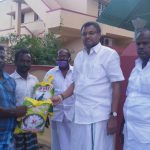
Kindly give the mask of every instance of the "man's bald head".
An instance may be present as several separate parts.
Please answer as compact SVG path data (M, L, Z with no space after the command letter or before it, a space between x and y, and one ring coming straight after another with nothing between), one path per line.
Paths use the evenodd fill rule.
M148 61L150 58L150 29L143 29L139 34L136 39L137 51L139 57L144 61Z

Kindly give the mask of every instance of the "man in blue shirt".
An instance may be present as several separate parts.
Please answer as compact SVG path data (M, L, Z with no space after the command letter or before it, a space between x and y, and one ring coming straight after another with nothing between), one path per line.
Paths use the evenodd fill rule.
M12 137L16 122L16 117L20 117L25 115L27 108L24 106L16 107L15 91L16 85L14 80L3 70L5 62L5 54L4 47L2 46L0 46L0 150L12 150L16 149L14 148L13 135Z

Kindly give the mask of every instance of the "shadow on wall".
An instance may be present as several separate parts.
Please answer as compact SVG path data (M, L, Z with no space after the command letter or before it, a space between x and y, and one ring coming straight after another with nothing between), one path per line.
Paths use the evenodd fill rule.
M32 65L30 72L32 74L36 76L39 80L40 81L42 81L44 76L48 70L51 70L49 69L53 68L53 66L41 65ZM6 64L5 67L5 71L10 74L14 72L15 68L15 65L10 64Z

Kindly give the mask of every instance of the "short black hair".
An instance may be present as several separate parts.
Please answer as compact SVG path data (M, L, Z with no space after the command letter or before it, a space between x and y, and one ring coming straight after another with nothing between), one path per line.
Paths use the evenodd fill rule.
M65 48L61 48L63 49L59 49L57 52L57 56L58 55L60 51L66 50L68 54L68 57L71 57L71 53L70 53L69 49Z
M15 60L14 60L16 63L18 59L21 54L30 54L31 55L30 51L28 49L24 48L17 50L15 54Z
M3 51L5 50L4 47L4 46L0 45L0 50L4 50Z
M97 33L101 33L101 29L99 24L96 22L91 21L84 23L81 28L80 32L82 32L83 28L85 28L91 26L91 25L94 26L97 32Z

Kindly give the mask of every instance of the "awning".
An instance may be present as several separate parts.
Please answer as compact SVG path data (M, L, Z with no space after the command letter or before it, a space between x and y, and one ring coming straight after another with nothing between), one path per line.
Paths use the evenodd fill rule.
M134 26L132 24L132 20L136 20L134 19L139 18L142 20L145 20L146 22L145 28L146 27L150 27L150 0L111 0L111 2L109 4L98 18L98 21L102 23L117 27L122 28L133 31L134 30Z

